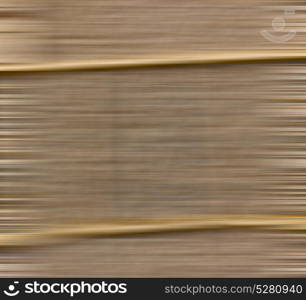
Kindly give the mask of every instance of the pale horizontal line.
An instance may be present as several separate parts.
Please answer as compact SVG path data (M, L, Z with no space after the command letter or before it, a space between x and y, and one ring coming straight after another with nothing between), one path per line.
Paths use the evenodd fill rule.
M10 64L0 65L0 72L56 72L66 72L88 70L111 70L122 69L143 68L169 66L190 65L213 64L232 63L257 62L291 60L306 60L306 51L292 50L251 50L249 51L219 51L200 53L179 54L159 55L155 55L135 58L115 59L68 61L53 62L26 64Z
M83 223L79 221L69 224L59 225L54 228L18 234L4 234L0 235L0 246L6 247L31 246L38 246L44 244L63 242L69 241L69 238L79 238L121 236L127 235L177 232L207 230L238 229L242 230L247 229L274 231L297 231L306 232L306 217L302 216L264 215L203 215L205 216L183 217L176 217L149 219L138 218L130 219L114 219L93 223Z

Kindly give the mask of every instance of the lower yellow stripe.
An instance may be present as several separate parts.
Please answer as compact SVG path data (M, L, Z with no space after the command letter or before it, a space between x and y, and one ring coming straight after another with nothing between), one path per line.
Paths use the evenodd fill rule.
M259 215L204 215L206 216L184 217L178 217L155 219L125 219L111 220L93 223L80 223L79 221L74 224L67 224L50 229L33 232L14 234L6 234L0 235L0 246L4 247L27 246L37 246L52 243L64 242L71 238L98 237L104 237L124 235L143 234L170 232L175 232L203 230L240 229L247 229L281 231L306 231L306 216Z

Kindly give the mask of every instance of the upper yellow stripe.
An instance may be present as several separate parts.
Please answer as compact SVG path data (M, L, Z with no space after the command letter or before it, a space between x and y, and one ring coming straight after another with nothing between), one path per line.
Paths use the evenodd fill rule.
M0 64L0 72L66 72L88 70L111 70L120 69L143 68L163 66L196 65L233 63L254 62L277 61L302 60L306 59L306 51L294 50L251 50L249 51L218 51L199 53L179 54L157 55L136 58L114 59L89 60L77 61L59 61L42 63L20 64Z

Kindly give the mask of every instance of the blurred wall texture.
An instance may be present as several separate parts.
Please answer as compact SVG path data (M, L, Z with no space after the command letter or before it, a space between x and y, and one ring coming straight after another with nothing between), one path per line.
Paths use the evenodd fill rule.
M300 2L245 0L156 0L0 0L0 127L0 240L35 232L61 224L76 224L117 219L132 220L223 215L228 216L301 216L305 215L306 193L304 178L305 151L304 146L305 125L304 66L303 61L187 65L107 70L78 70L66 72L6 72L1 70L9 66L39 65L43 67L54 62L76 62L179 55L202 55L206 53L235 53L242 50L248 53L253 51L304 50L303 19L305 15ZM222 230L206 230L111 237L69 238L65 242L27 247L11 246L0 248L1 276L140 277L176 277L305 276L304 232L273 231L250 228L226 228Z

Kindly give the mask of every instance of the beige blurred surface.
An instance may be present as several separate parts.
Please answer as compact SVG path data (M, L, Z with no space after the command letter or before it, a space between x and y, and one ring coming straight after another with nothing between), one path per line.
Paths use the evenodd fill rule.
M293 63L228 64L215 66L186 66L125 70L32 74L0 74L1 158L1 217L1 233L20 232L49 225L86 220L102 220L112 217L163 217L214 214L305 214L304 149L303 62ZM121 58L177 53L201 53L208 50L303 49L301 34L286 44L275 44L264 39L259 31L271 27L271 20L281 13L261 8L262 1L154 1L139 0L117 1L96 0L86 1L57 1L0 1L0 10L5 16L0 23L0 38L4 41L0 53L0 63L5 64ZM303 234L239 230L226 230L73 240L67 244L26 250L0 250L2 276L28 276L113 277L175 277L304 276Z

